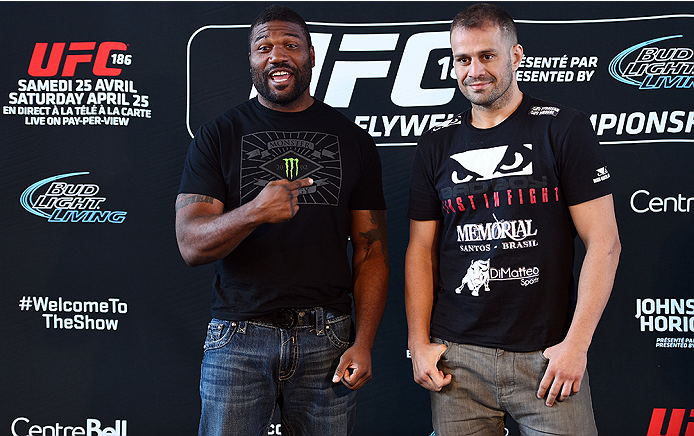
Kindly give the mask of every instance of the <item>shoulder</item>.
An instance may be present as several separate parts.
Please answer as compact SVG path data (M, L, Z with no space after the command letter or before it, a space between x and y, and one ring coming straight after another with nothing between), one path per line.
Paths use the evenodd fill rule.
M555 123L571 123L575 120L581 118L587 118L587 115L573 108L545 100L529 97L527 104L522 105L521 108L525 113L521 115L537 120Z
M353 129L367 135L369 134L362 128L358 126L349 118L343 113L337 109L317 99L316 98L314 104L311 108L317 116L328 118L333 122L337 123L342 128Z
M228 124L232 124L238 120L246 118L250 115L258 112L257 106L254 99L247 100L229 109L214 119L208 122L208 124L219 126Z
M434 126L424 133L423 137L436 135L440 136L454 132L459 127L464 125L464 117L469 116L467 111L465 111Z
M375 147L374 139L366 130L358 126L354 121L350 119L343 113L329 105L317 99L311 109L311 116L321 120L321 124L325 125L326 131L331 130L335 134L341 137L341 140L348 139L359 144L363 147Z
M523 111L522 116L516 119L527 126L534 131L543 131L547 133L551 139L553 144L563 143L568 138L581 138L581 141L591 138L595 135L594 129L588 116L584 113L576 109L563 105L535 98L530 98L522 106Z
M251 100L247 100L229 109L223 113L212 119L207 121L201 125L195 135L195 137L201 139L218 138L230 133L233 131L234 127L244 120L248 118L248 115L252 113L256 110Z
M434 126L422 134L417 143L417 149L418 153L435 151L442 152L446 146L454 142L451 139L461 134L461 130L465 131L466 127L465 118L469 116L469 111L465 111Z

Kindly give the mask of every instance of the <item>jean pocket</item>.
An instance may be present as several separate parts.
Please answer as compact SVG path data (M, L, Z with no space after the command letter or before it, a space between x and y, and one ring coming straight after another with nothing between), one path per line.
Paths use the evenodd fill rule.
M548 363L549 361L549 359L545 356L544 351L546 350L539 350L538 353L541 359L544 363Z
M204 351L207 351L224 347L228 344L238 328L238 323L224 320L214 319L208 324L207 334L204 346Z
M435 343L444 345L447 347L443 354L441 356L440 360L446 360L448 354L451 349L451 347L452 343L449 341L433 337L432 336L431 340Z
M344 350L348 349L354 343L352 321L350 315L345 315L329 321L326 325L326 334L332 345L339 349Z

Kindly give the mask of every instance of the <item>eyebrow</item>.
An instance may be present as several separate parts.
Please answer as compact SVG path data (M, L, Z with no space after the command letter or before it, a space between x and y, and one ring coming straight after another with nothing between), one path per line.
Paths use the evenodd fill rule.
M474 54L475 55L495 54L500 52L500 51L496 49L491 48L489 49L485 49L481 50ZM455 57L460 57L464 56L471 57L474 56L466 53L453 53L454 58Z
M290 32L286 32L281 35L284 37L293 37L299 39L301 38L301 35L297 33ZM255 43L263 39L266 39L268 36L267 32L264 32L260 34L252 41Z

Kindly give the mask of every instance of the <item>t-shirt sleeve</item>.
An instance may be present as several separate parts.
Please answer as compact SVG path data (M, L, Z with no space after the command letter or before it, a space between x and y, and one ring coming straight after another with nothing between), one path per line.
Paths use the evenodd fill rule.
M412 167L409 198L408 218L416 220L438 220L442 219L441 210L441 204L436 191L434 178L432 157L427 153L423 152L424 147L421 142L416 149Z
M385 210L386 206L383 188L381 163L379 154L372 138L366 134L362 140L361 160L361 175L350 195L349 206L349 210Z
M208 195L226 203L226 187L220 162L220 152L218 135L214 134L210 129L203 126L198 131L190 144L184 166L181 182L178 193L184 193Z
M582 203L612 193L612 186L607 166L607 159L588 118L585 114L579 113L572 121L566 132L558 158L560 185L566 202L570 206Z

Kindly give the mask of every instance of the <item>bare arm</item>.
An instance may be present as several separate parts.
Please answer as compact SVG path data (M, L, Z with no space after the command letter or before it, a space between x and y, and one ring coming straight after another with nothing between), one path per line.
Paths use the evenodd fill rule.
M446 349L444 345L430 343L430 326L435 290L438 285L438 254L441 226L441 221L422 221L410 220L410 239L406 253L405 270L405 298L408 329L408 344L412 359L414 378L417 383L432 391L439 391L451 381L451 374L445 375L437 368L437 364Z
M258 196L252 201L225 213L223 203L211 197L197 194L179 194L176 203L176 234L180 252L188 265L195 266L210 263L225 257L259 225L265 223L275 223L285 221L293 217L298 211L297 199L300 189L313 183L311 179L303 179L290 182L286 180L274 181L265 186Z
M351 212L351 238L353 249L353 294L355 305L355 315L356 335L354 345L343 354L333 377L333 382L341 381L352 390L359 389L371 379L371 354L376 334L386 303L389 274L389 259L387 241L386 216L385 211L356 210Z
M547 394L546 403L550 407L556 399L562 401L580 390L580 386L587 363L587 352L595 330L610 296L619 259L621 248L614 211L612 195L607 195L569 208L579 236L585 244L586 250L578 283L577 304L571 325L564 341L544 351L545 355L549 360L549 365L538 390L538 398L544 398Z

